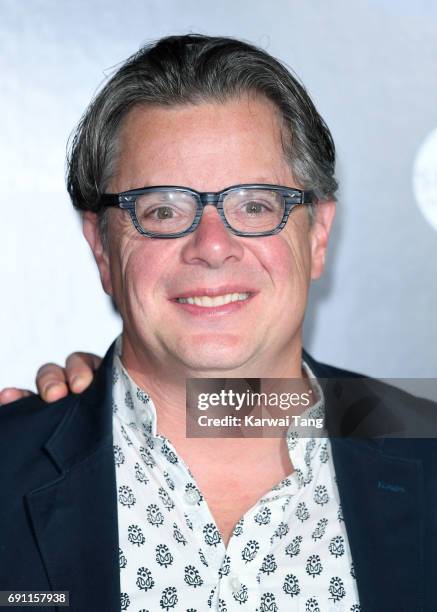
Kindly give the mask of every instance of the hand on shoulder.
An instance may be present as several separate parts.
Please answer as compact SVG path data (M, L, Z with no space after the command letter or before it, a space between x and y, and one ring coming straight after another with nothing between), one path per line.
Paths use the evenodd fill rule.
M65 368L53 363L47 363L43 365L38 369L36 377L36 386L41 397L47 402L54 402L66 396L69 392L80 393L84 391L92 381L94 376L94 372L101 363L101 358L95 354L82 352L74 352L67 357ZM3 405L33 395L33 391L9 387L0 390L0 404Z

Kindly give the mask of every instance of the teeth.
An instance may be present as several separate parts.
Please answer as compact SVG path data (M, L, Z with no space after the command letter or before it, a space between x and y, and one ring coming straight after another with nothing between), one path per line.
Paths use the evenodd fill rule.
M249 297L249 293L230 293L224 295L212 297L208 296L199 296L183 298L178 298L177 301L181 303L186 303L203 307L215 307L230 303L230 302L241 301L246 299Z

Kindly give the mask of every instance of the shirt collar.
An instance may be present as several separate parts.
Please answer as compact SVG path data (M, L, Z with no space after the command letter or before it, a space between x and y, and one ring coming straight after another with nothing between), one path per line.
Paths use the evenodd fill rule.
M139 430L147 436L157 437L157 413L152 398L134 382L123 365L121 359L122 336L120 335L117 339L115 345L112 370L113 390L113 409L115 414L127 425Z

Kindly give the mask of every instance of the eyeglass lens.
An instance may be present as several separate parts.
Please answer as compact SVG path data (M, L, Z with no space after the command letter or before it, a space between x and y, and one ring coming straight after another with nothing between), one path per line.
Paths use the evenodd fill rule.
M246 188L226 194L223 201L223 209L226 220L233 229L244 232L264 232L273 230L281 223L285 208L285 200L283 195L275 191ZM165 234L184 232L191 226L195 218L198 204L195 195L188 192L167 190L169 191L149 192L137 197L135 207L138 222L144 231Z

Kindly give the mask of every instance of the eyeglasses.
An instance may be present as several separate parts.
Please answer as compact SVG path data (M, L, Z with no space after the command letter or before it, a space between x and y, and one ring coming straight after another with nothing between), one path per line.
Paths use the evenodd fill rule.
M296 206L312 204L315 197L313 192L269 184L242 184L229 187L219 192L198 192L189 188L174 186L145 187L116 194L103 194L99 202L106 207L118 207L129 212L132 222L140 234L156 238L175 238L184 236L194 231L199 225L205 205L215 206L226 228L232 233L239 236L266 236L275 234L281 231L287 222L290 213Z

